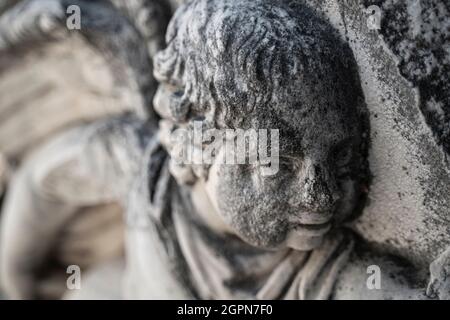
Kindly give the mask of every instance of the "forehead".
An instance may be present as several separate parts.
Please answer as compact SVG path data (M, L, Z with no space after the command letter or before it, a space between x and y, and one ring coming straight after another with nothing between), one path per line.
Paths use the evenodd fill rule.
M256 129L279 129L279 140L280 154L296 156L300 154L307 154L327 152L342 143L354 139L359 139L360 132L360 128L357 117L355 112L351 112L348 107L315 105L309 108L299 108L287 107L279 112L270 108L264 112L257 112L252 126Z

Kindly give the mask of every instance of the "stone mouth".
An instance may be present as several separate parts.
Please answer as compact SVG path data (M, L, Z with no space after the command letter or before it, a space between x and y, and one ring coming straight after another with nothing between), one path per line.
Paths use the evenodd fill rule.
M293 230L294 232L308 235L318 236L323 235L328 232L331 228L332 224L330 220L328 222L317 224L304 224L298 223L293 226Z

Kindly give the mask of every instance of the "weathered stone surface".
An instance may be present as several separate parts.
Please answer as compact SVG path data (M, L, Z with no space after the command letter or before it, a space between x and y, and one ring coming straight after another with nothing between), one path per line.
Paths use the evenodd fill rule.
M366 103L371 115L371 147L369 153L370 169L373 177L369 194L369 202L362 215L354 224L361 235L368 240L381 246L388 251L411 259L417 263L427 265L447 248L449 242L448 233L450 205L449 200L450 176L444 148L435 142L432 131L421 111L418 89L413 87L400 73L397 64L403 58L391 52L384 38L379 36L378 31L368 29L366 8L358 1L326 1L320 5L313 3L333 24L348 42L354 53L358 66ZM390 24L381 19L382 33L384 24ZM435 90L436 94L440 94L440 90Z
M0 23L0 70L2 77L0 88L3 98L0 104L3 122L1 136L0 148L10 159L19 160L24 152L53 133L77 124L126 111L132 111L143 116L152 116L151 103L156 84L152 76L151 55L162 46L164 30L168 19L167 10L155 1L113 2L121 11L115 10L109 2L69 1L46 0L47 1L20 1L1 16ZM68 30L66 26L66 8L70 5L78 5L83 13L81 30ZM20 132L23 137L12 142L11 136L17 137ZM11 90L21 86L22 90ZM28 132L24 132L23 128L29 128Z
M381 8L383 16L380 34L387 45L397 59L398 68L403 77L419 90L418 105L424 116L427 123L432 129L438 143L443 147L448 155L450 151L450 86L449 82L450 66L450 18L450 6L448 2L439 0L423 0L421 1L366 1L366 6L375 4Z
M48 142L20 168L6 197L0 244L0 272L9 296L23 298L47 294L42 285L59 283L44 281L31 271L20 271L24 263L39 270L46 267L46 257L61 230L69 235L54 255L66 263L84 259L92 272L92 283L105 283L95 270L108 270L109 277L123 278L126 285L112 296L125 298L400 299L449 299L450 241L450 191L448 97L449 9L443 1L284 0L209 0L173 1L159 5L155 1L105 2L76 1L87 13L85 28L75 40L61 27L63 2L54 0L32 8L32 26L50 11L52 31L35 33L31 28L25 38L37 40L50 64L59 45L64 53L68 40L103 60L85 91L95 88L105 97L136 113L83 125ZM204 134L212 130L279 129L279 165L275 174L267 177L264 163L224 164L219 159L229 151L218 147L211 162L180 163L174 132L194 130L199 123ZM100 243L111 234L106 227L93 242L77 241L86 226L99 224L83 219L80 207L116 202L124 207L127 232L125 270L118 263L100 265L111 257ZM9 30L1 27L10 17L22 18L10 10L0 18L0 42L11 48L21 36L22 21ZM381 269L382 288L372 291L367 285L367 267L375 265ZM380 30L369 29L367 7L375 4L381 13ZM32 66L3 66L5 72L4 93L17 68L25 76ZM92 256L77 256L70 248L87 247L92 243ZM161 38L169 12L176 9L167 31L165 48ZM193 152L203 152L212 145L194 141ZM111 232L123 226L111 216ZM88 60L78 50L70 59ZM151 71L160 83L156 95ZM101 292L86 292L86 297L101 297ZM18 231L26 229L26 237L18 241ZM147 119L142 116L142 107L148 107ZM107 18L118 15L119 22L112 22ZM70 67L58 59L61 70ZM121 33L108 32L120 25Z
M37 1L8 1L0 3L0 152L1 156L0 181L0 191L2 195L15 171L22 171L21 166L48 141L61 132L106 117L131 112L145 118L153 118L151 103L156 84L152 75L151 56L163 46L165 29L169 18L169 7L157 1L96 1L78 1L41 0ZM123 225L120 218L122 210L117 204L107 204L97 201L90 207L80 208L76 216L64 230L65 236L60 241L55 254L63 265L74 263L86 268L119 253L123 243L123 233L117 232ZM49 278L39 283L39 296L59 297L66 288L62 280L66 277L64 267L59 274L56 283ZM82 15L80 30L69 30L66 25L66 8L70 5L79 5ZM107 214L105 219L111 227L109 233L107 225L96 224L93 216L101 216L102 212ZM89 237L88 228L102 230L104 236ZM86 226L80 229L77 225ZM111 234L115 240L111 242Z

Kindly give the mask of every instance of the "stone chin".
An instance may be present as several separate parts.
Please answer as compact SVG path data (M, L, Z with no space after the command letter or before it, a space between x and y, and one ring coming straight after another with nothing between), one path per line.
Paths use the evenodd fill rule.
M288 235L285 242L286 246L295 250L302 251L309 251L319 247L322 243L325 235L308 235L299 233L295 231L291 231Z
M311 227L315 229L310 229L306 226L297 226L288 230L282 228L278 228L278 232L273 232L265 233L265 237L255 237L243 236L241 232L233 233L243 241L253 246L272 251L273 250L279 250L287 247L299 251L309 251L318 248L322 243L324 239L331 227L331 223L326 225L320 228L316 227Z

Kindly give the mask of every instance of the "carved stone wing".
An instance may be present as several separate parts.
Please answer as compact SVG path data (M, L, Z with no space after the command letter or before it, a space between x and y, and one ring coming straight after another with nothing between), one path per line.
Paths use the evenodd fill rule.
M163 45L164 34L170 10L159 1L150 0L130 1L94 1L33 0L29 1L5 1L0 8L0 152L10 161L19 160L32 148L56 132L73 125L124 112L132 112L142 117L153 117L151 104L156 85L152 72L151 55ZM80 29L69 30L67 22L77 11L67 10L72 5L79 7L80 19Z

